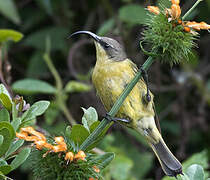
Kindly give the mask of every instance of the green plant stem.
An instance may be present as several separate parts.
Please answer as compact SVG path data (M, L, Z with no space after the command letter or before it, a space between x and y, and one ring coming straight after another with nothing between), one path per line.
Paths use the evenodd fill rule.
M63 84L62 86L62 81L59 74L54 66L50 57L48 53L45 53L43 57L45 61L48 66L48 67L52 74L55 79L57 91L58 89L59 91L62 90Z
M142 76L141 71L139 71L130 83L129 83L120 96L113 106L109 113L109 115L114 116L116 115L122 104L130 92L134 87L141 77ZM101 132L106 128L106 126L110 124L114 123L104 118L97 127L88 137L82 144L80 147L81 150L85 151L87 147L93 143ZM150 56L145 62L142 66L142 69L146 71L147 71L150 66L151 66L155 59Z
M196 7L201 1L204 1L202 0L197 0L195 4L188 10L182 18L182 20L184 20L188 17L186 16L190 16L189 15Z
M59 105L59 107L64 114L67 119L70 123L72 125L76 124L76 122L72 116L70 112L69 112L64 99L63 88L62 80L61 80L60 76L52 62L52 61L48 53L45 53L43 57L47 65L55 80L56 84L57 93L56 94L56 98Z

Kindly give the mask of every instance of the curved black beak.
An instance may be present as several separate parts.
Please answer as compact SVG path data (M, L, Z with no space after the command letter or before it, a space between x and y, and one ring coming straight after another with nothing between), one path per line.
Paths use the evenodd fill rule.
M95 41L100 42L101 41L101 37L100 37L93 33L89 31L78 31L74 33L69 36L69 38L70 38L75 35L80 34L87 34L91 36Z

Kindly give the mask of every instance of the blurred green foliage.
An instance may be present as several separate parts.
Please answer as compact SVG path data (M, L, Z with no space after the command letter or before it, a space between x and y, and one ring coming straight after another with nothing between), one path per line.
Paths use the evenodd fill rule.
M59 135L65 132L68 123L71 118L85 126L76 125L74 132L80 129L85 138L91 131L105 113L102 106L99 102L91 85L89 73L91 68L94 64L94 51L92 47L82 42L83 38L68 40L68 35L77 30L90 30L104 36L117 36L124 46L128 55L139 65L144 62L144 56L139 50L139 38L146 21L147 13L144 8L148 5L158 3L171 4L168 0L153 1L117 0L104 0L98 1L94 0L80 1L56 0L0 0L0 36L2 55L0 60L2 65L0 69L2 79L11 87L14 94L21 94L31 104L42 99L48 99L51 103L47 110L49 103L44 103L42 109L46 110L45 115L38 118L37 125L45 129L52 134ZM202 32L195 58L192 57L191 66L187 63L180 66L176 66L172 69L158 63L153 66L149 72L150 88L154 92L157 112L159 114L163 137L172 150L184 163L184 172L187 176L199 172L201 178L204 171L204 180L209 177L208 165L210 152L209 118L209 80L210 74L209 69L209 51L210 35L206 32ZM103 172L106 180L113 179L140 180L153 179L160 179L164 176L158 169L159 165L152 152L149 151L143 138L138 136L132 131L114 126L99 145L101 150L115 152L116 157ZM210 1L203 1L192 15L198 21L205 21L210 24ZM7 111L12 109L11 103L12 99L1 87L0 97L6 101L1 102L6 108L0 110L0 121L9 122L11 118ZM99 116L90 126L86 121L88 114L82 117L83 111L80 107L88 108L90 106L96 107ZM35 104L32 108L24 113L25 118L24 123L35 123L34 117L44 112L32 114ZM27 174L30 180L30 171L23 167L19 171L9 174L10 178L19 179ZM44 53L46 59L50 59L60 77L52 75L52 70L43 58ZM22 141L18 141L6 151L8 155L15 151L22 145ZM183 14L191 6L194 1L182 0ZM4 161L0 161L4 168L0 170L8 173L11 169ZM13 125L13 129L17 129L23 121L18 118ZM23 38L18 44L11 44L11 41L18 41ZM0 144L4 142L4 134L0 138ZM48 38L51 46L45 45ZM14 167L18 166L15 161ZM62 85L58 86L60 80ZM13 31L12 28L20 32ZM71 136L76 137L75 133Z

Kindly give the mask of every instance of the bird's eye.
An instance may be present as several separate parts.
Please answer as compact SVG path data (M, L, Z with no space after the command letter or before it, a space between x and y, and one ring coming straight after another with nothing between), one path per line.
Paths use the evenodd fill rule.
M111 47L107 42L106 44L105 42L104 47L107 48Z

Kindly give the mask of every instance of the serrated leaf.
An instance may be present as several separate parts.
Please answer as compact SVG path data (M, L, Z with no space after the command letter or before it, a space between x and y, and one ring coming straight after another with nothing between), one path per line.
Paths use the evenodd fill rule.
M39 116L43 114L47 109L50 104L50 102L48 101L39 101L35 103L29 108L31 109L27 110L23 115L25 117L21 120L23 121L27 121L33 119L37 116Z
M0 166L0 172L5 175L9 173L12 169L13 168L9 165L2 165L4 166Z
M0 147L2 145L4 138L1 134L0 137Z
M24 80L19 80L14 83L13 82L12 89L17 93L29 95L30 94L39 94L41 93L46 94L55 94L57 89L48 83L47 82L35 79L22 79Z
M2 104L6 109L11 110L12 106L13 103L11 98L7 90L3 84L0 84L0 101Z
M21 150L21 151L15 158L11 163L12 170L13 170L20 166L28 157L31 151L31 148L25 148Z
M121 20L122 21L127 23L131 25L140 24L144 24L146 23L146 19L148 18L147 12L144 8L137 4L131 4L123 6L119 9L119 17Z
M90 107L88 109L82 108L82 109L84 112L84 114L82 118L82 121L85 126L85 123L88 127L88 130L92 124L98 120L98 115L96 110L94 109L96 108Z
M23 139L19 139L14 141L13 141L10 146L8 150L5 155L6 159L8 157L17 150L23 145L24 141Z
M1 134L4 138L4 140L1 146L0 147L0 157L5 154L9 147L12 141L15 136L15 132L11 124L7 122L0 122L0 136Z
M112 19L109 19L102 24L98 30L96 34L100 35L98 36L103 36L112 30L115 24L115 22L114 18L110 18Z
M4 108L0 110L0 122L5 121L10 122L10 116L8 111Z
M21 23L20 22L20 17L17 10L16 6L13 0L0 0L0 12L6 17L14 23L17 24Z
M74 141L75 144L81 145L89 135L89 133L87 129L83 126L79 124L75 125L74 125L71 130L70 138L73 142Z
M197 164L194 164L190 166L186 171L186 173L190 180L204 180L204 172L203 167Z
M6 29L0 29L0 43L1 43L11 40L15 42L16 42L20 41L23 37L23 34L14 30Z
M91 90L91 86L87 84L76 81L69 81L66 85L65 87L65 91L68 93L79 92L86 92Z

